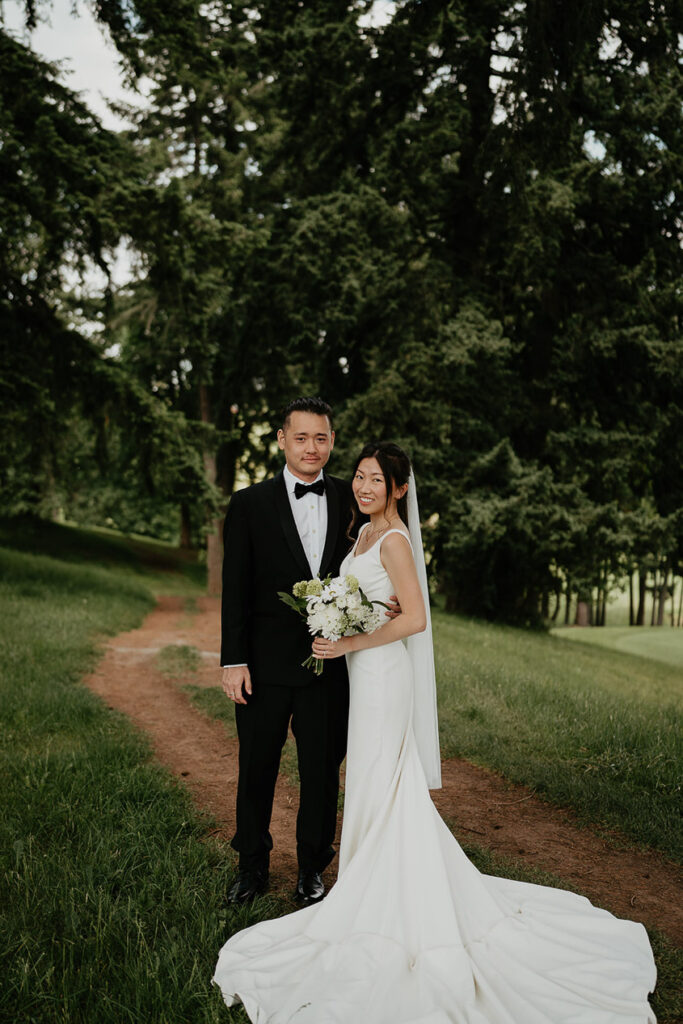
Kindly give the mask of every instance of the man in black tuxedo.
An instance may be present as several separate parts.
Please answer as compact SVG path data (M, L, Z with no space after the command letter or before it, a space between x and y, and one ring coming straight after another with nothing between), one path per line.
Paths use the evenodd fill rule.
M239 876L229 895L230 902L243 903L266 890L272 841L269 829L275 785L290 719L297 746L300 781L300 800L296 831L299 872L296 895L301 903L315 902L325 894L321 873L333 858L340 766L345 753L348 712L348 680L344 658L329 661L320 677L301 664L311 652L311 637L304 622L278 598L278 591L291 593L294 582L316 576L336 575L350 544L346 533L351 515L352 492L349 484L323 472L334 445L331 408L319 398L299 398L288 405L277 439L287 464L279 475L233 494L224 524L224 546L221 659L224 691L234 701L239 742L239 774L237 796L237 829L231 845L239 852Z

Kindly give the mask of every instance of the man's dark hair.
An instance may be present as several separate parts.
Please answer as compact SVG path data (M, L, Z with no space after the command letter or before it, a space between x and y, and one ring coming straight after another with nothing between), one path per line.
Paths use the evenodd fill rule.
M327 417L330 425L331 430L333 426L333 416L331 406L320 397L309 397L299 397L290 402L285 409L282 422L282 429L285 430L288 425L291 414L298 411L311 413Z

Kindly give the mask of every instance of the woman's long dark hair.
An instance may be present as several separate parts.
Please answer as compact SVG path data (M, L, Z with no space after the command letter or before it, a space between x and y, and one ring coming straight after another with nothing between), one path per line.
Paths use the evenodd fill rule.
M359 465L363 459L370 458L376 459L384 477L386 488L386 496L385 511L388 506L395 486L399 488L407 484L410 476L411 466L409 457L397 444L387 441L372 442L364 446L355 462L351 479L353 480ZM407 493L397 501L397 511L404 524L408 527L407 506ZM354 499L352 510L352 518L346 534L352 539L359 516L358 505Z

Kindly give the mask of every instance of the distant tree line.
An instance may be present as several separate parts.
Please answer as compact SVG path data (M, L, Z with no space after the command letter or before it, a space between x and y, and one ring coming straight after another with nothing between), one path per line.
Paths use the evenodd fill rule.
M397 2L387 24L369 23L370 2L222 2L114 0L93 6L113 37L132 83L146 75L152 91L127 132L107 133L50 69L7 32L0 37L0 389L0 482L5 512L35 509L171 535L180 528L186 544L207 538L211 583L219 563L217 522L236 481L271 470L278 460L270 443L284 401L298 393L322 393L338 410L336 468L342 472L361 441L388 436L407 446L414 458L434 579L452 610L524 624L555 620L602 623L615 578L630 585L631 622L683 624L683 342L681 338L682 10L676 0ZM123 238L134 257L135 274L127 286L84 295L65 283L89 266L99 266L106 282L115 247Z

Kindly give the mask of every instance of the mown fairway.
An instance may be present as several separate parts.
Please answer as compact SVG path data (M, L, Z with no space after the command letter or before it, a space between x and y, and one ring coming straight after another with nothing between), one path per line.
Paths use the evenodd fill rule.
M233 875L233 855L208 837L208 822L192 808L184 790L150 760L148 743L78 682L94 663L96 638L135 626L152 606L152 591L198 592L197 573L161 546L127 543L98 534L53 527L17 530L0 526L0 541L23 551L0 547L0 613L1 617L0 750L3 767L3 811L1 822L2 971L0 975L0 1020L21 1024L186 1024L248 1020L241 1009L228 1011L209 983L218 948L233 930L291 908L287 901L264 898L248 911L226 912L225 893ZM597 763L608 707L620 737L642 717L640 737L652 756L660 702L668 700L664 724L676 714L672 678L630 673L623 684L620 660L605 651L579 648L544 637L503 630L436 615L445 754L460 750L489 765L505 750L511 776L527 761L534 766L533 785L567 774L569 734L580 729L584 763ZM654 805L650 827L639 794L646 772L586 771L605 781L587 790L617 808L623 800L642 807L640 830L656 833L663 811ZM660 977L655 1006L661 1024L675 1024L680 958L668 942L653 935ZM496 860L473 847L467 851L483 870L541 881L537 872ZM191 651L180 649L161 657L167 671L191 675ZM663 761L659 785L671 776ZM661 745L666 748L672 735L662 732ZM547 785L550 799L564 798Z
M683 679L683 628L674 628L667 625L660 627L648 627L610 626L598 628L557 628L551 632L558 638L610 648L618 651L659 661L678 667Z

